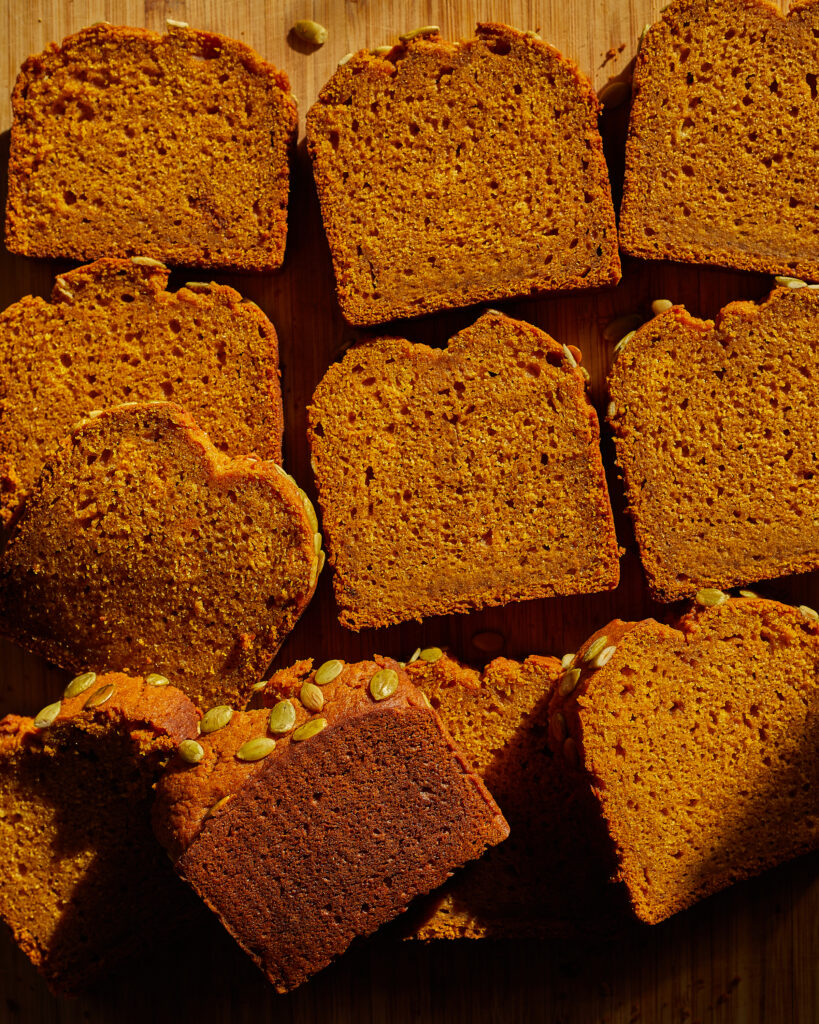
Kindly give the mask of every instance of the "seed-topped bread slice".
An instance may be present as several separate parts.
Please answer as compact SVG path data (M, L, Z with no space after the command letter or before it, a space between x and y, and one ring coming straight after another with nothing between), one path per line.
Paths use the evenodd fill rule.
M69 37L24 62L14 90L6 229L6 247L21 255L91 259L103 256L147 255L173 264L264 270L280 267L284 256L289 188L289 153L296 137L297 113L286 75L264 62L244 43L170 22L166 35L100 23Z
M739 301L725 307L714 322L694 319L679 305L659 315L639 329L620 352L611 371L609 417L642 560L654 597L667 601L694 594L700 587L727 587L819 567L819 359L816 342L819 332L819 294L808 287L776 289L762 305Z
M556 658L531 656L522 663L499 657L479 673L445 654L433 661L418 659L405 667L410 680L429 698L467 760L495 797L510 827L510 838L458 873L427 902L415 936L420 939L488 938L559 938L568 941L606 935L631 918L619 889L608 882L615 866L594 798L586 786L578 785L577 774L551 752L548 742L548 704L562 665Z
M645 258L704 263L819 279L819 213L815 201L819 180L814 140L819 130L819 107L817 103L819 3L814 0L795 2L786 18L769 0L674 0L644 36L636 62L619 231L623 251Z
M199 714L188 698L159 675L133 679L116 673L100 676L88 671L70 682L63 697L32 718L9 715L0 721L0 854L4 871L0 887L0 917L10 927L18 944L57 992L76 993L113 965L162 944L191 913L186 894L152 833L150 811L155 784L165 763L181 741L197 734Z
M322 558L313 508L298 487L275 463L229 458L216 451L185 410L168 402L114 407L79 425L46 463L0 557L0 629L14 641L64 667L158 672L168 677L202 706L225 700L235 702L261 675L311 598Z
M554 750L583 775L599 802L619 864L619 872L638 918L654 924L724 887L819 846L819 737L816 726L819 709L819 615L809 608L793 608L758 598L729 599L711 590L708 607L698 607L671 627L649 620L635 623L613 622L593 636L566 670L551 700L550 741Z
M192 283L175 292L166 291L168 269L150 258L136 257L132 260L104 259L59 276L50 301L28 295L0 314L0 517L6 523L35 480L48 453L76 421L94 409L134 401L173 399L191 412L219 450L232 456L249 455L281 462L282 416L277 337L272 324L258 307L225 285Z
M363 325L506 297L618 283L620 266L609 180L597 123L599 107L591 85L573 64L533 34L494 24L480 24L475 38L457 43L443 41L436 29L412 34L386 54L357 53L336 71L307 115L307 141L334 266L339 304L349 322Z
M185 745L158 785L155 813L156 832L180 872L280 992L294 989L344 951L356 937L368 934L403 911L414 897L440 885L454 869L507 837L508 826L483 784L471 770L429 704L394 660L380 659L350 665L334 660L313 671L309 660L275 674L261 696L270 709L231 713L227 706L204 716L199 741Z
M591 592L614 588L619 580L618 551L600 453L597 415L586 397L578 349L562 346L537 328L490 311L439 351L394 337L370 341L349 350L341 363L331 366L315 392L309 414L309 437L341 622L354 629L545 596Z

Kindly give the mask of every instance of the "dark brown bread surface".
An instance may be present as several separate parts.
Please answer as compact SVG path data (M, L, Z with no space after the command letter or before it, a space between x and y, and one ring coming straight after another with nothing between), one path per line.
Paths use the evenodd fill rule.
M362 51L338 68L307 115L306 132L342 311L350 323L365 325L504 297L615 284L621 277L610 185L597 123L599 106L589 82L574 65L532 33L525 34L502 25L481 24L474 39L456 43L444 41L437 32L417 35L379 56Z
M443 352L396 338L382 338L355 347L328 370L313 396L308 432L341 623L354 629L551 595L592 592L615 588L619 578L618 551L600 452L597 415L586 397L578 350L562 346L535 327L491 311L451 340Z
M605 936L631 918L619 887L608 882L616 867L593 795L548 747L548 701L562 666L556 658L533 656L521 663L504 658L493 660L482 673L462 665L445 654L433 663L419 659L407 665L408 677L427 695L472 767L495 797L510 826L510 839L460 871L425 904L426 915L414 933L419 939L490 938L557 938L567 941Z
M738 301L722 309L715 323L693 318L679 305L642 326L619 354L611 371L609 417L640 553L653 596L665 602L692 595L701 587L728 587L819 567L819 348L819 294L807 287L776 289L762 305Z
M12 929L16 941L56 992L73 993L85 987L115 963L159 945L187 915L187 896L152 833L150 815L153 787L165 762L182 739L196 735L199 714L186 696L160 679L148 681L114 673L96 677L88 673L69 686L69 696L39 713L37 720L9 715L0 721L0 918ZM57 717L48 727L49 712Z
M649 620L635 623L613 622L590 638L560 682L551 702L550 741L554 750L583 774L599 802L634 910L641 920L654 924L716 891L819 846L819 688L819 617L815 611L755 598L728 599L712 592L723 604L693 610L672 627Z
M643 258L708 263L819 280L819 213L815 201L819 180L814 140L819 130L817 83L819 76L819 4L814 0L796 0L787 18L768 0L674 0L642 40L635 69L624 188L619 227L621 248Z
M216 451L185 410L168 402L114 407L79 425L48 460L19 517L0 560L0 631L21 645L72 671L87 668L162 673L203 706L222 700L235 702L262 674L312 596L322 557L313 509L295 483L275 463L229 458Z
M19 254L84 260L105 256L147 255L173 264L263 270L280 267L284 256L289 188L289 153L296 137L297 113L286 75L264 62L244 43L170 22L166 34L97 23L24 62L14 89L6 228L6 247Z
M180 872L280 992L295 988L342 953L357 936L367 935L405 909L413 898L442 884L454 869L507 837L509 828L482 782L473 774L437 716L395 661L379 660L343 666L329 684L318 686L309 660L274 675L263 697L274 709L236 712L224 728L199 738L204 757L197 766L173 761L158 787L154 827ZM240 759L245 742L275 736L276 748L262 759L248 763ZM281 699L296 712L289 729L270 733L268 720ZM394 686L393 693L376 702L369 687L387 676ZM304 724L325 722L325 728L301 740ZM307 711L302 701L317 698L318 713Z
M150 258L136 257L131 260L105 259L59 276L50 301L28 295L0 314L0 520L7 521L38 475L45 457L76 421L95 409L130 401L173 400L186 408L221 452L281 461L282 407L278 365L278 344L274 327L259 308L225 285L192 283L176 292L165 291L169 270Z

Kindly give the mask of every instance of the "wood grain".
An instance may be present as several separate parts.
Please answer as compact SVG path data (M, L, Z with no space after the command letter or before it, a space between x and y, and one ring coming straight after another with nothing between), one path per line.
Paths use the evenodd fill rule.
M73 1002L54 1000L4 931L0 936L0 1021L75 1022L197 1021L201 1024L268 1020L354 1022L548 1022L786 1024L819 1020L819 885L814 856L730 890L654 929L608 947L576 953L543 942L453 943L423 947L378 936L291 996L278 998L224 935L199 936L148 966L134 965L92 996ZM578 63L597 88L628 71L642 26L656 19L663 0L282 0L0 0L0 197L4 204L11 88L22 59L97 19L162 30L167 16L242 39L289 74L302 116L344 53L393 41L399 33L424 24L438 24L448 37L468 36L479 20L501 21L539 33ZM405 658L417 645L448 645L455 654L476 664L485 660L471 638L486 629L502 632L507 656L572 651L590 632L616 615L626 619L666 613L649 601L622 509L621 487L614 473L609 474L620 542L626 547L619 590L605 595L536 602L353 634L338 626L328 573L324 573L316 598L276 660L280 666L304 656L354 658L378 652ZM261 305L279 331L286 419L286 467L312 491L305 435L305 406L325 369L354 335L336 311L329 260L303 145L295 169L286 264L277 276L215 275ZM769 291L770 279L757 275L626 260L621 286L594 294L507 303L505 310L542 327L559 340L578 345L593 376L592 399L602 411L610 347L601 330L614 315L647 308L657 296L682 301L696 314L710 316L732 299L759 299ZM66 675L4 644L0 648L0 711L34 712L62 688ZM14 257L0 251L0 299L3 307L27 294L48 295L54 275L67 265ZM475 317L475 311L460 311L396 327L413 340L440 344ZM603 130L615 187L621 173L627 107L604 114ZM819 579L815 574L765 585L762 592L799 603L819 604ZM310 16L329 28L329 43L309 54L287 36L293 22ZM604 436L604 455L611 463L611 442Z

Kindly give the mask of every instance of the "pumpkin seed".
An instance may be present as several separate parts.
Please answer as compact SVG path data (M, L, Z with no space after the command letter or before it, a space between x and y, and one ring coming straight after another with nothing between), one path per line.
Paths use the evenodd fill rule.
M296 719L296 711L294 706L290 700L285 699L278 702L270 712L268 728L271 733L283 734L292 730L295 725Z
M419 656L420 660L429 663L435 663L443 656L443 652L441 648L437 647L430 647L420 651Z
M656 316L673 308L673 303L667 299L657 299L652 302L651 306L652 314Z
M144 256L136 256L131 257L131 261L134 265L154 268L158 268L163 270L167 269L163 263L155 259Z
M747 598L758 598L759 596L756 592L749 590L743 589L739 591L739 596Z
M563 670L565 670L571 667L574 661L575 657L575 653L568 653L564 654L561 660L561 666Z
M181 760L187 764L195 765L200 763L204 756L204 748L197 741L190 739L186 739L179 744L178 751Z
M51 726L58 716L61 710L61 702L58 701L43 708L34 719L33 725L38 729L45 729Z
M560 696L567 696L573 692L579 682L581 671L579 668L572 668L565 672L561 678L558 687L558 692Z
M597 638L589 647L585 653L583 659L584 662L592 662L603 649L607 646L608 639L605 635Z
M226 795L215 802L206 812L204 816L205 820L214 814L224 806L226 805L231 798L231 795Z
M95 672L88 671L73 678L66 687L64 692L64 696L69 698L77 696L92 686L97 677Z
M314 533L313 540L313 546L314 552L317 556L321 550L322 540L322 535L319 533Z
M313 713L321 711L324 705L324 696L322 690L315 684L307 680L302 686L300 692L299 697L302 703L307 710Z
M304 19L294 23L293 30L298 37L306 42L316 46L321 46L325 44L329 37L328 30L320 24L310 19Z
M369 686L369 690L375 701L380 701L389 697L394 694L398 686L398 675L393 669L380 669L374 673L370 680Z
M804 617L811 621L819 621L819 613L811 607L804 605L799 605L798 609Z
M242 744L236 752L236 758L245 762L254 762L265 758L276 748L276 740L269 737L259 736L251 739Z
M619 354L631 340L636 333L636 330L632 330L622 337L614 347L613 351L615 355Z
M327 726L327 722L325 718L321 717L308 720L292 733L291 739L295 742L306 740L318 734Z
M437 34L440 32L439 26L433 25L428 25L414 30L399 37L402 42L407 42L419 37L428 35Z
M718 589L712 588L704 588L697 591L695 595L695 599L696 603L704 607L713 607L720 606L728 600L728 595Z
M573 354L567 345L563 343L562 347L563 355L565 359L572 368L577 368L578 364Z
M408 660L407 664L411 664L418 660L421 654L421 648L416 648L416 649Z
M610 421L612 419L616 416L617 410L616 402L612 401L608 403L607 412L607 417Z
M113 694L115 689L114 684L109 683L95 691L86 701L84 705L84 709L93 709L98 707L108 701Z
M353 58L354 54L353 52L349 52L343 56L338 62L337 67L342 67L347 63Z
M304 491L300 491L301 500L310 525L314 533L318 533L318 521L314 506L307 496Z
M323 686L328 684L339 676L343 670L344 666L344 662L337 659L332 659L322 664L315 673L314 680L315 684L319 686Z
M262 680L255 683L251 686L251 692L257 693L262 691L268 686L267 681Z
M146 684L153 687L163 687L169 685L169 680L166 676L156 673L150 673L145 678Z
M603 649L592 662L592 667L596 669L602 668L610 662L616 650L616 646L611 645Z
M225 727L231 720L233 716L233 709L226 705L220 705L212 708L204 714L199 724L201 734L207 734L215 732Z
M377 47L372 51L371 51L373 55L378 56L384 56L388 54L392 51L393 47L389 45L384 45Z
M806 286L806 282L798 278L786 276L776 276L775 281L778 286L787 287L791 289L798 289Z

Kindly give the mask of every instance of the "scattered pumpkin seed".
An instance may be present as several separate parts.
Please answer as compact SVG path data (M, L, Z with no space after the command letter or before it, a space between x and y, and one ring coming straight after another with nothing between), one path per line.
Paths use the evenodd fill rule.
M163 687L169 685L170 681L166 676L156 673L150 673L145 678L146 684L153 687Z
M36 729L45 729L51 726L58 716L61 710L61 701L58 701L44 707L37 715L34 719L33 723Z
M656 316L673 308L673 303L667 299L657 299L652 302L651 306L652 314Z
M759 595L755 592L747 589L739 590L739 596L747 598L759 598Z
M393 46L387 45L384 45L377 47L372 51L371 51L373 55L378 56L384 56L388 54L393 50Z
M806 287L806 282L798 278L786 276L776 276L775 281L777 285L787 287L793 290Z
M287 699L282 699L272 709L270 714L268 727L270 732L278 734L283 734L289 732L294 728L296 720L296 711L294 706L291 701Z
M728 600L728 596L723 591L713 588L704 588L697 591L695 595L695 599L696 603L704 607L713 607L720 606Z
M564 654L561 660L561 666L563 670L565 670L571 667L574 661L575 657L575 653L568 653Z
M257 693L262 691L268 686L267 681L262 680L255 683L251 686L251 692Z
M337 67L342 67L347 63L353 58L354 54L353 52L349 52L343 56L338 62Z
M612 109L621 105L628 99L631 90L630 86L627 82L620 80L613 80L605 85L598 94L598 99L603 106L608 109Z
M88 671L73 678L66 687L64 693L65 697L69 698L77 696L82 693L93 685L97 678L96 673L92 671Z
M166 25L173 28L188 29L189 27L188 23L182 21L166 18Z
M113 683L109 683L96 690L86 701L84 705L84 709L93 709L98 707L108 701L113 694L115 688Z
M620 339L614 347L613 351L615 355L619 354L626 346L636 334L636 330L632 330Z
M603 337L606 342L615 342L622 338L627 332L632 331L642 325L643 321L643 317L636 313L629 313L616 318L608 322L603 332Z
M804 605L799 605L798 609L807 620L814 621L819 621L819 612L808 606Z
M131 257L131 261L134 265L154 268L158 268L163 270L167 269L163 263L153 258L142 256Z
M472 639L473 645L479 650L485 653L490 654L497 653L503 649L505 640L501 633L493 631L486 631L475 634Z
M185 283L184 287L191 291L201 293L210 292L212 283L196 281L190 281Z
M578 364L576 359L571 351L567 345L563 343L562 347L563 355L565 359L568 363L570 367L577 368Z
M325 44L329 37L328 30L320 24L310 19L304 19L294 23L293 30L298 37L306 42L316 46L321 46Z
M204 714L200 722L200 730L201 734L209 734L217 731L225 727L231 720L233 716L233 710L230 706L224 705L219 705L212 708Z
M322 664L315 673L314 680L315 684L319 686L324 686L331 682L339 676L343 670L344 666L344 662L337 659L332 659Z
M407 42L419 37L428 35L437 34L440 32L439 26L433 25L428 25L414 30L399 37L402 42Z
M420 658L421 652L421 648L416 648L406 664L412 664Z
M591 663L593 668L598 669L603 667L610 662L616 650L616 646L611 645L604 648L595 658Z
M311 719L304 723L292 733L292 740L295 742L306 740L316 735L320 732L327 726L327 722L324 717Z
M565 717L562 712L558 711L553 715L551 720L553 732L558 743L563 743L569 734Z
M570 766L577 768L579 764L579 753L574 739L570 736L563 741L563 751L564 757Z
M419 654L420 661L421 660L428 663L435 663L443 656L443 652L441 648L437 647L429 647L431 648L422 649Z
M566 671L561 678L558 687L559 696L567 696L573 692L579 682L581 671L579 668L573 668Z
M251 739L242 744L236 752L236 758L242 761L248 762L252 762L260 760L268 756L276 747L276 740L272 738L263 736L259 736Z
M299 697L302 703L307 710L313 713L321 711L324 705L324 696L322 690L315 684L307 680L302 686L300 692Z
M194 765L200 763L204 756L204 749L201 744L194 740L190 739L186 739L181 742L178 747L178 752L182 761L188 764Z
M380 701L389 697L394 694L398 686L398 674L392 669L380 669L374 673L370 680L369 686L369 690L375 701Z
M594 640L585 653L582 660L587 663L592 662L608 644L608 640L607 636L602 636Z
M206 812L204 816L205 820L210 817L227 804L231 797L231 795L226 795L215 802Z

